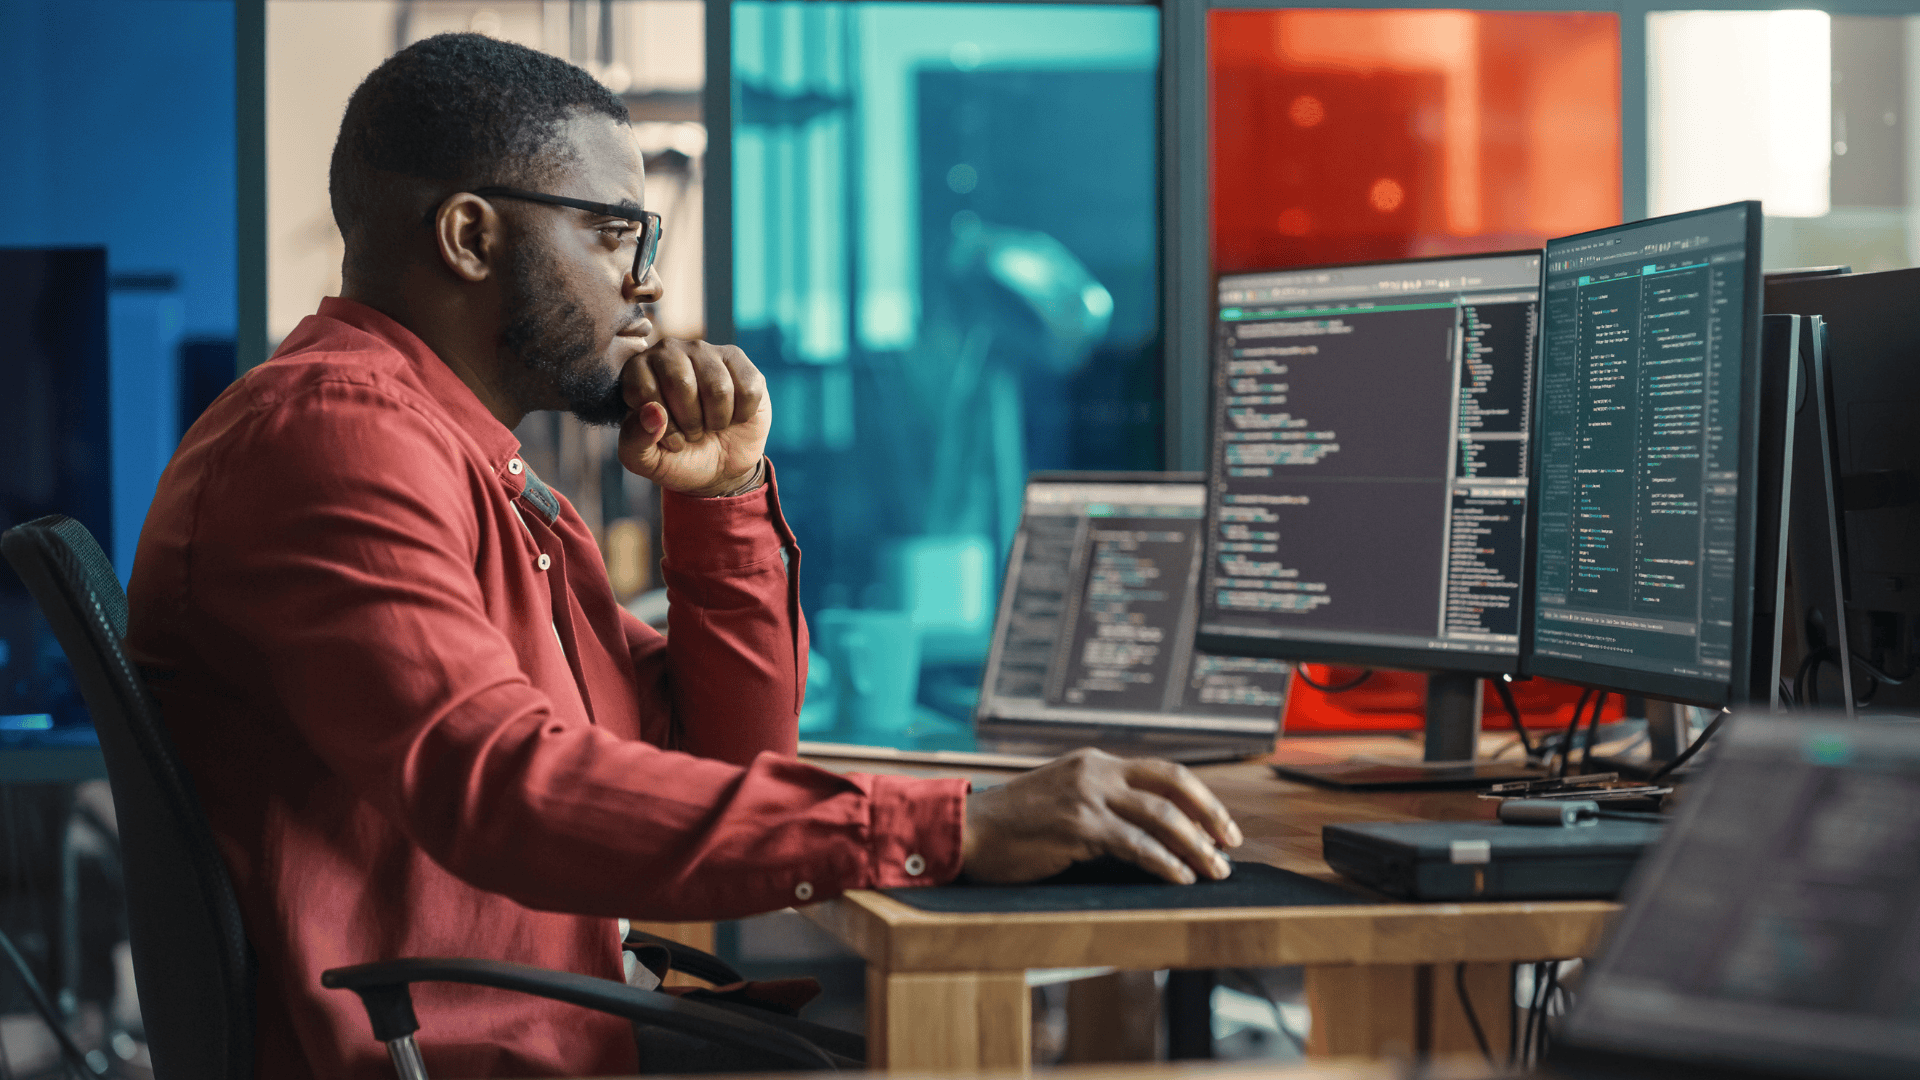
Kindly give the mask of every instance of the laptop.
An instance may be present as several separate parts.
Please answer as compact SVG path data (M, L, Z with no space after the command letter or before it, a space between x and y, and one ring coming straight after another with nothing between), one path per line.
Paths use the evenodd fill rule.
M1013 542L974 718L975 738L981 750L1049 756L1088 744L1129 756L1154 756L1189 762L1230 759L1272 752L1291 667L1282 661L1207 654L1194 648L1205 511L1205 474L1196 473L1035 473L1027 484L1021 523Z
M1564 1077L1695 1076L1729 1073L1816 1078L1920 1077L1920 723L1892 721L1844 721L1747 715L1732 719L1716 739L1714 762L1690 787L1665 840L1642 863L1627 890L1627 902L1599 959L1592 965L1548 1060L1551 1074Z
M1204 472L1038 472L1026 484L1021 522L1012 543L973 720L976 751L918 750L802 742L800 752L816 756L951 766L1030 768L1071 750L1090 745L1123 756L1156 757L1193 764L1272 753L1291 667L1283 661L1208 654L1194 648L1205 511Z

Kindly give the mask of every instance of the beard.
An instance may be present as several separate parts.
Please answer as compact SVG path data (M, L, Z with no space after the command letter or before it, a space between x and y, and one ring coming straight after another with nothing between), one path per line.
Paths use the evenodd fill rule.
M566 296L554 261L547 251L522 243L508 261L505 300L506 322L499 335L498 348L511 362L506 369L512 374L510 391L521 402L539 402L534 408L551 408L553 401L588 425L617 426L628 413L620 378L604 361L606 349L591 318Z

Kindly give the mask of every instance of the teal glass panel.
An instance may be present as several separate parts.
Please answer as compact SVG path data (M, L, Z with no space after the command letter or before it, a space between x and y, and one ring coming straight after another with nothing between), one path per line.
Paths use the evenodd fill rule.
M1037 469L1158 470L1163 458L1157 207L1159 12L1151 6L743 0L732 5L735 338L767 375L776 409L770 452L780 468L783 507L807 555L801 588L816 646L802 737L933 747L963 747L1026 476Z

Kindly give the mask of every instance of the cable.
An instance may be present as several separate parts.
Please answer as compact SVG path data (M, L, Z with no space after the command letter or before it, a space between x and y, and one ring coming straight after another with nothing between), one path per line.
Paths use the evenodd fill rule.
M1913 673L1909 672L1907 676L1899 678L1888 675L1865 657L1857 653L1850 653L1853 662L1863 669L1876 681L1890 686L1901 686L1907 679L1912 677Z
M1468 992L1465 980L1466 963L1462 962L1454 964L1454 983L1457 995L1476 1043L1489 1065L1498 1068L1497 1064Z
M1512 692L1505 678L1499 678L1491 680L1529 761L1533 759L1535 752L1535 747L1530 738Z
M1583 712L1595 692L1589 688L1583 690L1574 708L1571 720L1561 740L1559 749L1560 759L1555 775L1557 779L1566 777L1571 758L1573 743L1579 729Z
M1647 783L1652 784L1664 778L1689 761L1722 725L1729 714L1724 712L1714 719L1694 742L1676 758L1658 770L1648 778Z
M1518 997L1518 976L1521 965L1517 962L1509 963L1509 981L1507 994L1509 1043L1506 1067L1509 1071L1517 1068L1520 1042L1520 1023Z
M1597 695L1587 727L1585 743L1583 748L1579 774L1584 776L1590 771L1589 767L1600 719L1609 695L1605 690Z
M88 1078L97 1075L81 1050L60 1021L57 1014L21 953L17 949L9 936L0 930L0 951L4 951L23 983L30 1001L58 1042L70 1068L76 1069L80 1076Z
M1335 686L1323 685L1315 681L1308 673L1306 664L1300 664L1295 667L1295 674L1308 686L1323 693L1333 694L1345 692L1357 688L1373 676L1374 670L1370 668L1363 670L1361 674L1348 682Z

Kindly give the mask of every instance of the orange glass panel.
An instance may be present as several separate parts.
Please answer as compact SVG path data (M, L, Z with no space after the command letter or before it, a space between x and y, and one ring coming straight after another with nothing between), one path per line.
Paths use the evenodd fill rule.
M1619 223L1621 209L1618 17L1608 13L1498 13L1449 10L1215 10L1209 14L1216 269L1220 272L1538 246L1546 238Z

